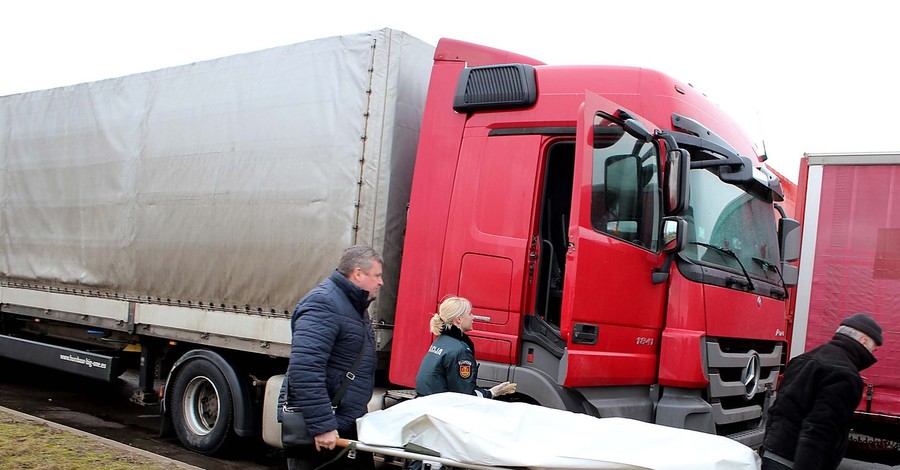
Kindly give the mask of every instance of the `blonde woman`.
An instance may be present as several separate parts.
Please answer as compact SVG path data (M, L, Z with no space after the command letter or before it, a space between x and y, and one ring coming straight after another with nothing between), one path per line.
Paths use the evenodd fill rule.
M430 322L430 332L437 336L422 360L416 379L416 393L421 396L450 391L488 398L494 398L498 396L516 392L516 383L504 382L489 389L476 387L478 365L475 360L475 350L473 342L466 333L473 329L472 303L465 298L452 296L445 299L439 306L439 312L434 314Z

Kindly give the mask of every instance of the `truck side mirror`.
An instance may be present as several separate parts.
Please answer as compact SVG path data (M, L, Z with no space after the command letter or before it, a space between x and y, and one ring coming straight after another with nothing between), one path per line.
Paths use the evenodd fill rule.
M799 275L799 271L798 267L790 264L786 262L781 262L781 271L784 284L786 287L790 287L798 285Z
M778 221L778 229L780 249L780 255L781 261L786 262L796 261L799 257L800 253L800 223L796 220L783 217Z
M604 179L607 183L604 189L606 210L610 214L615 214L614 218L617 226L620 222L633 221L640 218L639 211L640 203L640 190L638 186L641 170L641 162L639 157L634 155L618 155L608 158L605 162ZM634 234L638 230L635 223Z
M781 260L780 267L785 286L796 286L799 278L799 271L798 267L788 263L798 260L800 253L800 239L801 233L799 221L790 218L782 217L778 223L778 229L780 249L780 256Z
M651 273L651 280L654 285L660 284L668 280L673 257L678 253L685 249L687 242L687 221L679 217L664 217L662 223L661 231L662 251L666 254L662 265Z
M676 148L667 152L666 156L665 169L663 190L664 198L664 209L666 215L677 216L683 214L689 204L689 185L690 155L688 151Z
M687 222L683 219L679 217L664 217L662 225L662 249L665 254L675 254L681 252L686 248L687 240Z

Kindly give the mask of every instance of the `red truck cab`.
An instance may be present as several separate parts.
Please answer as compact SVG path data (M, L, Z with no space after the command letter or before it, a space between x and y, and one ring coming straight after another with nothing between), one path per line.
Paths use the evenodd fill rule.
M781 231L772 206L780 197L778 179L755 168L761 163L749 140L719 108L690 86L657 72L641 68L594 66L549 66L530 58L445 38L437 47L418 147L405 238L389 371L391 382L412 388L420 360L433 339L427 322L445 295L461 295L472 301L477 322L472 336L480 364L479 383L489 385L508 380L519 383L515 399L602 417L623 416L673 426L729 435L752 446L761 443L763 415L783 361L786 289L797 277L786 264L796 232L788 222Z

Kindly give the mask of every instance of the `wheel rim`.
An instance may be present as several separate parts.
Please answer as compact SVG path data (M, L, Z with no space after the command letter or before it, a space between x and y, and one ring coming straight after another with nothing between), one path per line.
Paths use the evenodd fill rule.
M215 426L219 415L219 395L214 383L208 378L204 376L199 376L192 379L185 389L183 414L186 422L192 432L198 435L205 435L210 433Z

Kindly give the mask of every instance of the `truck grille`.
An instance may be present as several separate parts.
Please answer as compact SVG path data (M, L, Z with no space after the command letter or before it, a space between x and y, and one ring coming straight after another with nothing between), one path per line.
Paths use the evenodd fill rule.
M709 381L707 392L718 434L733 434L758 428L761 423L766 405L766 388L774 390L782 363L782 343L776 342L737 340L725 338L710 338L706 344L706 353Z

